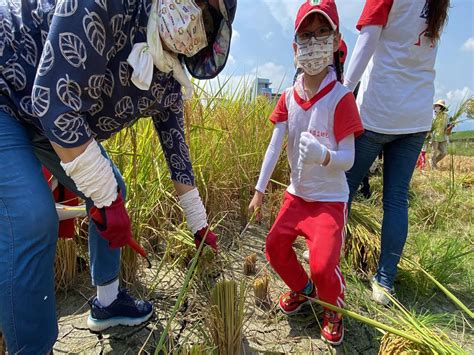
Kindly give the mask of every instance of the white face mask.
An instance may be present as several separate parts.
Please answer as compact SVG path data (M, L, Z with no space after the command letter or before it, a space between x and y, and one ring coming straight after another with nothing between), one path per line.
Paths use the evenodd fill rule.
M325 68L333 63L333 48L334 36L332 35L324 40L318 40L313 37L307 43L301 44L297 44L296 57L295 57L297 68L301 68L306 73L310 75L315 75L321 73Z
M437 113L441 112L441 110L442 112L441 107L437 106L434 107L434 112Z
M202 13L201 9L197 6L193 0L158 0L159 20L159 30L160 36L164 44L173 52L184 55L188 57L192 57L202 49L207 46L207 39L203 21Z

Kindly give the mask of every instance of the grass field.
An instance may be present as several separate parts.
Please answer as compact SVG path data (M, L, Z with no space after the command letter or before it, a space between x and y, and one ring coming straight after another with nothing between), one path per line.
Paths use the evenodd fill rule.
M472 130L468 130L470 131L465 131L453 132L450 138L451 138L452 141L454 141L462 139L474 139L474 131Z
M466 156L474 156L474 131L462 131L460 132L455 132L451 135L450 140L450 144L447 151L451 154ZM471 141L465 141L469 139Z
M135 328L116 328L99 335L90 333L85 325L88 310L86 299L94 294L88 274L86 236L81 231L75 241L59 243L58 249L76 250L76 257L62 251L61 270L73 268L78 274L59 272L58 311L60 334L54 350L59 353L164 353L183 354L248 353L342 353L346 354L451 353L474 353L473 315L474 299L474 239L473 214L474 158L460 155L448 156L441 162L439 171L416 170L410 191L409 235L396 283L396 300L390 308L380 307L370 300L370 280L378 259L382 205L382 176L376 175L371 178L373 196L368 201L359 197L353 205L342 265L347 284L346 333L343 345L334 350L319 339L322 307L317 304L307 307L297 316L287 317L280 313L275 305L279 295L288 289L267 264L263 251L266 235L278 211L288 176L287 158L283 155L276 168L266 198L263 224L252 223L247 208L272 129L268 119L274 104L261 97L249 103L245 94L221 93L227 100L212 99L218 94L210 92L206 103L196 98L186 105L186 126L197 183L214 227L220 238L221 251L218 257L206 252L198 259L169 178L166 164L150 120L143 120L107 143L107 149L123 174L128 186L128 206L134 227L134 234L151 254L152 268L126 249L123 254L122 275L125 283L135 295L152 299L156 308L156 315L148 324ZM255 274L243 273L246 257L255 258ZM305 248L304 240L297 240L295 248L300 258ZM261 296L257 301L254 291Z
M448 153L451 154L463 156L474 156L474 141L470 142L460 141L454 141L449 144L448 149Z

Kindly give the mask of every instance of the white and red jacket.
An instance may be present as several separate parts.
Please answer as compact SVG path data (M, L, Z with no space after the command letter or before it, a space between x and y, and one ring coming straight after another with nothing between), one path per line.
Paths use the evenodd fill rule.
M340 83L336 81L336 74L331 70L322 83L319 92L312 98L306 101L295 88L297 84L285 90L270 118L273 123L286 123L286 130L288 135L287 150L288 161L291 169L290 184L287 191L292 194L300 197L307 201L320 201L347 202L349 193L344 170L313 164L304 166L300 173L298 166L300 137L302 132L309 131L324 145L331 151L337 151L340 142L345 138L354 134L358 136L363 130L353 94ZM262 173L256 189L264 193L269 178L262 178Z
M431 127L432 105L434 93L435 72L434 68L437 51L437 45L427 34L428 1L422 0L367 0L356 28L362 31L357 42L364 41L364 32L376 39L360 50L360 43L357 44L351 59L346 77L345 85L352 89L351 84L355 86L364 70L358 95L357 102L365 129L385 134L402 134L429 131ZM364 63L360 59L366 55L370 56L370 61ZM370 33L371 28L376 32Z

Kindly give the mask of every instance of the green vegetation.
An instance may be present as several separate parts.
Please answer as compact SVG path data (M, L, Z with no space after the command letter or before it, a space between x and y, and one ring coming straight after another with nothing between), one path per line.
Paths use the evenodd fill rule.
M450 137L450 140L453 141L464 139L474 139L474 130L470 130L468 131L463 131L453 132Z

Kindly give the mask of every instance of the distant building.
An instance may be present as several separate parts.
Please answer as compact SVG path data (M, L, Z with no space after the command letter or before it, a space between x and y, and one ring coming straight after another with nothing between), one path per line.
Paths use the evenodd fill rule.
M268 97L270 100L272 97L272 93L271 84L272 84L269 79L261 78L256 77L256 92L257 96L258 96L262 95Z
M255 81L255 95L258 96L264 96L268 98L270 100L277 100L281 97L281 93L274 93L271 87L271 83L272 84L270 80L265 78L259 78L257 77Z

